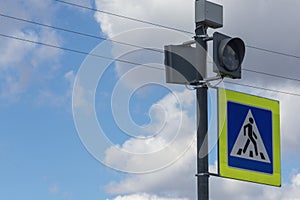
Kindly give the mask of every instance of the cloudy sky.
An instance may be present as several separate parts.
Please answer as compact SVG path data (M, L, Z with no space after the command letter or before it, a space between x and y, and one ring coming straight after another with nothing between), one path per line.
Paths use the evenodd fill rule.
M0 114L0 198L13 200L22 199L44 200L61 199L152 200L191 200L196 198L195 165L196 152L195 147L195 93L183 86L165 84L162 48L168 44L179 44L192 38L194 27L194 0L188 0L125 0L70 0L66 1L46 0L9 1L1 0L0 11ZM298 123L300 108L298 104L300 97L299 83L300 43L297 37L300 33L298 18L300 2L296 0L254 0L250 1L226 0L214 0L224 6L224 27L217 31L233 36L241 37L247 43L246 56L243 66L242 80L226 80L218 86L238 91L274 99L280 101L281 127L282 188L212 177L210 179L210 199L248 200L300 199L299 145L300 137ZM217 172L216 139L216 89L209 89L209 128L210 172ZM209 51L208 66L211 76L211 51ZM211 35L216 30L208 30Z

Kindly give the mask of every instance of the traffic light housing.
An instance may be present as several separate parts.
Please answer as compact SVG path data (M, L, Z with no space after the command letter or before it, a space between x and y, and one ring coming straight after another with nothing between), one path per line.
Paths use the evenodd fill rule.
M243 41L239 38L232 38L226 35L220 33L216 31L213 35L213 61L214 59L213 71L219 74L223 77L227 77L235 79L240 79L241 77L241 65L243 61L245 54L245 45Z
M164 62L166 71L166 82L168 83L189 85L194 83L202 79L203 79L200 73L201 72L201 68L197 64L196 60L197 54L196 48L192 47L188 45L169 45L164 47L165 60Z

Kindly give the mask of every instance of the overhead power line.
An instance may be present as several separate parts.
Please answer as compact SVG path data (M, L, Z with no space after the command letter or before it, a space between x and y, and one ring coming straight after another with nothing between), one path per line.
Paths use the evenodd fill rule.
M3 17L19 21L36 25L48 28L66 32L78 35L87 37L101 40L105 41L109 41L115 43L141 49L158 52L160 53L164 53L164 51L159 49L149 48L130 43L123 42L114 40L107 38L89 34L77 31L51 25L38 22L21 18L0 13L0 16ZM273 77L286 79L300 82L300 79L292 78L286 76L282 76L264 72L254 70L246 69L241 69L244 71L271 76ZM261 48L253 47L254 48L260 49ZM297 58L296 55L295 58Z
M223 82L225 83L235 85L244 86L242 87L247 87L251 88L258 89L271 92L278 93L287 94L285 95L299 96L300 98L300 94L296 93L289 92L283 91L272 89L265 88L257 86L249 85L247 84L237 83L226 81Z
M150 68L156 69L163 70L162 68L152 66L139 63L133 62L126 60L116 58L112 58L107 56L91 53L80 50L73 49L64 47L56 46L58 45L49 44L41 42L31 40L14 36L4 34L0 33L0 36L7 38L8 38L21 41L24 42L40 45L53 48L58 49L65 51L67 51L84 55L87 55L104 59L109 60L120 62L128 64L137 65L141 65Z
M269 76L273 77L280 78L288 80L300 82L300 79L288 77L286 76L278 75L265 72L259 71L248 69L241 69L244 71L255 73Z
M84 51L72 49L70 48L62 47L55 45L51 44L47 44L42 42L35 41L27 39L9 35L4 34L0 33L0 36L3 37L11 39L18 40L22 42L25 42L40 45L48 47L62 50L80 54L85 55L87 55L100 58L109 60L114 61L130 64L135 65L139 65L150 68L158 70L165 70L162 68L156 67L144 64L134 62L126 60L113 58L106 56L90 53ZM256 86L238 83L228 82L229 81L224 81L225 83L237 85L247 87L264 90L267 91L280 93L290 95L296 96L300 96L300 94L276 90L264 88Z
M73 30L55 26L34 21L25 19L24 18L20 18L13 16L8 15L1 13L0 12L0 16L3 17L11 19L28 23L44 27L57 30L66 32L78 35L100 40L107 41L133 47L147 50L154 51L158 52L163 53L163 50L160 50L151 48L147 48L129 43L118 41L107 38L94 35L81 32Z
M76 7L89 10L106 14L114 16L120 18L126 19L128 20L137 22L154 26L163 28L172 30L181 32L190 34L194 34L194 33L189 31L185 31L185 30L172 27L160 24L151 22L150 21L142 20L130 17L123 15L118 14L107 11L102 10L89 7L78 4L65 1L61 0L54 0L57 2L62 3L67 5Z
M269 73L261 71L260 71L249 69L250 68L248 65L248 68L243 68L240 70L244 71L254 73L268 76L278 78L289 80L294 81L300 82L300 79L288 77L289 76L285 76L274 74ZM213 64L213 62L209 61L208 62L208 63Z
M101 40L106 41L108 41L136 48L138 48L157 52L164 53L163 50L149 48L129 43L118 41L107 38L81 32L64 28L38 22L21 18L0 13L0 16L3 17L11 19L28 23L48 28L66 32L83 36L87 37ZM264 72L247 69L242 69L245 71L261 74L262 74L274 77L288 79L294 81L299 81L300 83L300 79L292 78L284 76L276 75ZM300 59L300 57L292 55L281 53L274 51L268 50L261 48L252 46L248 46L249 48L253 48L258 50L265 51L272 53L277 53L281 55L288 56Z
M151 22L150 21L142 20L127 16L118 14L111 12L93 8L85 6L78 4L65 1L61 0L54 0L57 2L71 6L89 10L96 12L98 12L114 16L132 21L133 21L154 26L163 28L189 34L194 35L194 33L192 32L177 28L172 27L165 25L160 24ZM247 49L248 48L254 49L262 51L279 55L293 58L300 59L300 56L290 54L264 48L258 47L251 45L246 45Z
M276 54L284 56L293 58L300 59L300 56L298 56L290 54L280 52L272 50L264 49L266 48L257 47L249 45L246 45L246 47L261 51L267 52L269 53Z
M137 48L163 53L163 50L160 50L151 48L147 48L137 45L129 43L117 41L102 37L89 34L72 30L51 25L45 24L38 22L12 16L1 13L0 12L0 16L3 17L7 18L24 22L40 26L48 28L62 31L66 32L83 36L101 40L110 41L114 43L116 43L132 47ZM243 71L246 71L255 73L262 74L274 77L287 79L289 80L296 81L300 82L300 79L292 78L284 76L276 75L264 72L247 69L243 69Z

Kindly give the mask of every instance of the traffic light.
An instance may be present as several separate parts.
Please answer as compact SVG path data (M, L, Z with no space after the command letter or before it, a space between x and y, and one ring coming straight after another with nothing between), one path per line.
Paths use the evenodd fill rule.
M227 77L235 79L240 79L241 77L241 65L243 61L245 54L245 45L243 41L239 38L232 38L226 35L216 32L213 35L213 56L214 64L213 71L220 74L223 77Z

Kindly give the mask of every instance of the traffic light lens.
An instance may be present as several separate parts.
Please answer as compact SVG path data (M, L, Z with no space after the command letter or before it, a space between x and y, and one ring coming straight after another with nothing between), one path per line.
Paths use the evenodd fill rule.
M230 71L234 71L238 69L240 65L240 62L238 54L235 51L230 45L226 45L223 52L223 61L224 67L225 67Z

